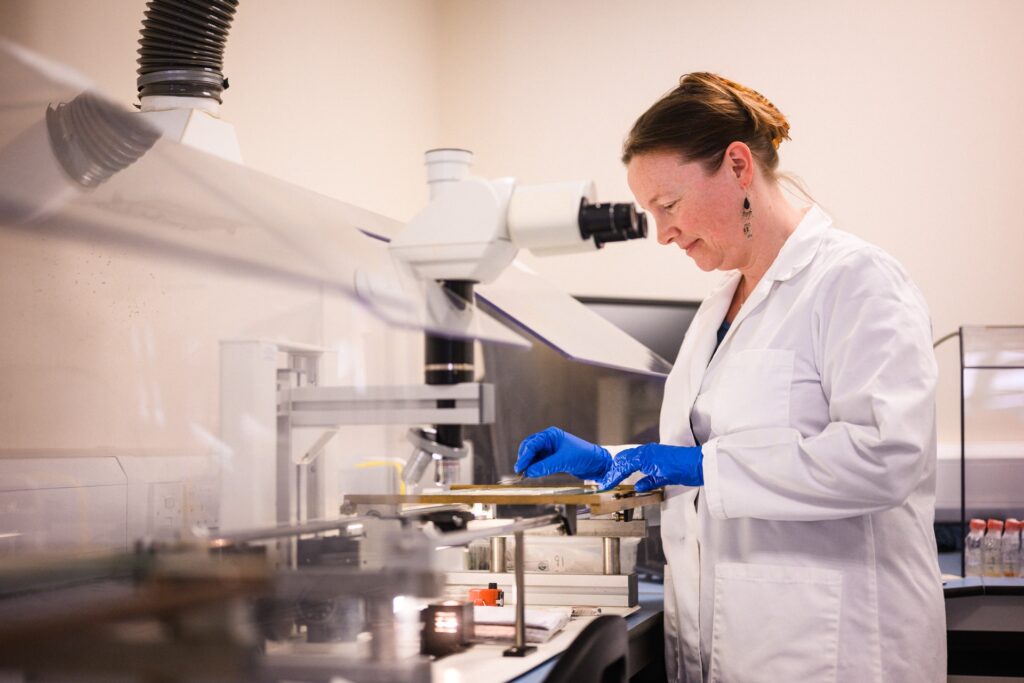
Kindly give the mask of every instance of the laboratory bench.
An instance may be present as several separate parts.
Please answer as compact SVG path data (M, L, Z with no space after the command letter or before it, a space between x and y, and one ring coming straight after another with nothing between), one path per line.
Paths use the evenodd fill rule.
M944 585L948 639L949 683L1010 683L1024 679L1024 578L967 578L948 580ZM521 659L501 657L505 646L477 645L463 653L435 662L433 680L445 683L491 681L511 681L515 683L542 683L554 667L561 654L590 620L583 618L572 620L564 630L529 656ZM640 581L639 586L639 608L625 616L629 634L629 676L634 683L665 681L664 663L663 584ZM605 608L604 613L615 613L615 609Z
M562 631L543 644L537 644L537 650L523 658L505 657L501 654L509 645L476 644L463 652L436 660L432 666L432 679L440 683L478 683L482 681L512 681L516 683L542 683L555 665L559 656L593 618L587 617L572 619ZM663 584L639 581L639 605L635 608L602 608L602 614L624 614L629 636L629 677L636 683L644 683L665 680L664 665Z
M944 583L949 681L967 683L1024 681L1024 584L1024 578L969 577L949 580Z

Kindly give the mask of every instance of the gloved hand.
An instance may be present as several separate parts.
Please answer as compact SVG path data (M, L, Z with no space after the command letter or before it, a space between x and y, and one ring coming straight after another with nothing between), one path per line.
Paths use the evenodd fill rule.
M657 443L648 443L638 447L624 450L617 454L610 469L599 483L601 490L613 488L637 469L648 475L636 483L635 488L636 492L646 492L665 485L703 486L702 451L699 446L691 447L665 445Z
M603 447L590 443L556 427L549 427L524 439L519 446L517 461L514 468L516 473L524 473L528 477L539 477L557 473L568 473L583 479L599 479L605 475L612 463L611 455Z

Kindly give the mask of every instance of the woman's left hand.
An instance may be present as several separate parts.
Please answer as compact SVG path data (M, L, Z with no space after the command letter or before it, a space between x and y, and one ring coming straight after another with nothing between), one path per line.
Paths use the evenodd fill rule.
M635 488L636 492L645 492L667 485L703 486L702 451L700 447L673 446L656 443L650 443L622 451L615 458L611 467L599 483L602 490L613 488L636 470L648 475L636 483Z

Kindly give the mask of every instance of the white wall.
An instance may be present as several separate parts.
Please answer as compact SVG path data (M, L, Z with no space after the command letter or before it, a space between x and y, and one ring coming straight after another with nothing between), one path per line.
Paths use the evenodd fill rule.
M1024 222L1018 200L1024 174L1016 160L1024 156L1024 77L1023 4L1014 0L963 3L958 0L775 2L647 0L640 2L604 0L442 0L443 142L473 148L481 174L509 174L532 182L592 176L605 199L630 197L619 158L621 142L637 116L689 71L719 72L765 93L790 119L792 140L781 147L781 167L802 177L839 226L883 247L904 263L930 302L936 337L963 324L1024 323L1024 278L1019 261L1024 253ZM658 246L652 239L642 244L616 245L594 255L530 260L538 270L573 293L699 299L718 275L703 275L682 252ZM939 399L941 440L958 440L958 359L955 341L938 350L942 374ZM1020 438L1019 410L1013 425Z
M382 327L355 313L329 314L333 302L315 289L299 291L267 282L256 283L176 262L152 263L119 249L107 250L4 230L0 298L6 352L0 362L10 380L1 396L0 449L53 448L182 449L194 424L216 426L216 340L227 336L252 335L325 345L344 335L364 349L362 361L379 365L383 372L367 372L365 381L379 383L408 374L417 365L415 349L408 358L383 359ZM245 3L231 30L224 67L232 86L224 94L223 117L235 125L247 165L284 179L392 216L407 218L427 201L421 151L430 145L438 125L435 8L431 3L379 2ZM136 49L145 3L121 1L12 0L0 4L0 34L79 70L104 92L127 107L136 102ZM139 338L158 350L156 359L138 354ZM167 419L153 420L155 405ZM178 429L167 428L178 416Z
M1024 19L1024 5L1014 0L963 3L956 0L858 3L777 1L773 3L579 0L469 0L275 3L243 2L228 43L225 70L233 85L225 94L224 116L235 124L248 165L404 220L426 201L420 153L431 146L458 145L475 150L477 173L543 181L590 176L604 198L628 199L618 148L635 117L688 70L716 70L766 93L791 120L793 140L781 147L782 167L800 174L841 226L882 246L906 264L931 303L937 335L964 323L1021 323L1024 313L1018 258L1024 250L1017 197L1024 175L1015 162L1024 149L1018 127L1024 113L1024 45L1014 32ZM123 103L133 102L136 40L145 3L122 0L7 0L0 4L0 33L77 67ZM699 299L717 276L699 273L683 254L650 242L613 246L595 255L526 260L572 293ZM943 439L956 438L956 344L938 350L942 369L940 420Z
M223 62L230 86L223 96L222 116L235 126L246 164L289 181L396 218L407 219L427 201L421 153L432 144L439 119L436 10L434 2L391 0L304 0L300 2L256 1L241 2L230 32ZM54 59L76 67L108 95L127 106L137 102L136 77L137 42L145 8L145 0L4 0L0 5L0 34Z

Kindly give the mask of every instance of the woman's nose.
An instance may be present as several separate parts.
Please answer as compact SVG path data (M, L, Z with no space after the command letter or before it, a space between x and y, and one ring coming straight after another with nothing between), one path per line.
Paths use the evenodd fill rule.
M679 230L666 221L656 221L657 242L662 245L666 245L670 244L672 239L680 234Z

